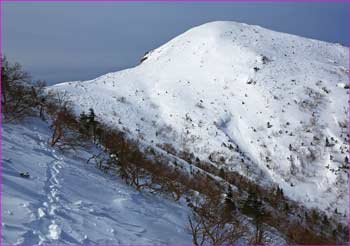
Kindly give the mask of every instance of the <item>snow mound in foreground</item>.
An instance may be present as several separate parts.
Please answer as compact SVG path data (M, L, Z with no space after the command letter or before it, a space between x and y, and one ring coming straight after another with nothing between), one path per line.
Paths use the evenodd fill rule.
M7 124L3 125L2 196L2 243L7 244L101 244L124 244L128 243L151 244L191 243L191 235L185 232L188 210L186 206L155 196L146 193L138 192L114 176L108 175L100 171L85 161L97 150L91 149L82 149L74 153L65 155L47 146L50 132L47 124L38 119L22 125L15 125ZM29 172L30 178L19 177L20 172Z

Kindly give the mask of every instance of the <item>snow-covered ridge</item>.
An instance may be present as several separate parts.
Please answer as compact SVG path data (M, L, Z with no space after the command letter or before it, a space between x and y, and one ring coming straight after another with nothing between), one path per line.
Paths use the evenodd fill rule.
M49 87L54 91L66 91L73 103L77 113L93 108L101 120L120 129L127 128L132 138L141 138L150 145L169 143L177 150L185 150L193 153L200 158L239 172L260 182L269 183L277 183L291 198L301 201L310 207L314 206L333 212L335 208L342 213L347 213L348 195L346 165L345 158L348 150L347 121L347 90L338 84L348 83L348 49L342 46L272 31L260 27L232 22L212 22L192 29L147 54L139 66L118 72L110 73L93 80L82 82L68 82Z

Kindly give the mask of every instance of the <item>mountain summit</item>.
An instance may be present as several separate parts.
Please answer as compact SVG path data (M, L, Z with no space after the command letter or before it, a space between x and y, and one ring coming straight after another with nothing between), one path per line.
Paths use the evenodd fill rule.
M310 207L316 207L333 214L335 207L341 213L348 213L347 158L348 144L347 125L348 103L348 50L343 46L272 31L256 26L232 22L212 22L191 29L158 48L147 53L138 66L122 71L109 73L93 80L68 82L53 86L48 89L57 92L65 92L73 103L77 114L93 108L98 118L105 123L128 133L130 138L137 139L147 146L162 148L171 146L175 154L183 151L193 153L195 157L222 168L237 171L261 184L280 186L287 196Z

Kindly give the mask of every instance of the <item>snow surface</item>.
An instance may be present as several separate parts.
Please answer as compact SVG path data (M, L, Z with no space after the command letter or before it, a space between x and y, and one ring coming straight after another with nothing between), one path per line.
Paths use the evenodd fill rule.
M100 171L91 164L86 164L86 160L97 150L92 148L87 148L74 152L63 154L47 146L51 131L46 123L33 119L26 123L17 125L9 124L3 124L2 197L2 244L43 244L47 243L76 244L121 244L125 243L142 244L191 243L191 237L185 230L187 222L188 208L184 205L144 192L138 192L134 189L126 185L118 178ZM20 177L20 172L29 172L30 179Z
M348 149L347 128L347 90L338 84L348 84L348 50L343 46L276 32L255 26L232 22L213 22L193 28L147 54L140 65L130 69L107 74L93 80L62 83L48 88L53 91L67 93L74 104L77 113L93 108L100 120L112 126L129 132L130 137L143 140L149 145L172 144L176 150L187 150L203 160L211 159L215 163L237 171L263 184L277 184L284 190L286 195L311 207L315 206L332 213L336 207L340 213L348 213L348 179L346 170L339 168L347 164L344 160ZM325 145L326 136L330 142L330 146ZM221 156L225 159L224 163L219 162Z

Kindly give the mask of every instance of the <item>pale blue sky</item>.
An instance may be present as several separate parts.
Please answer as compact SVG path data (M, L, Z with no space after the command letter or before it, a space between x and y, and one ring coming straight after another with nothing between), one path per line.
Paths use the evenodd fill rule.
M345 45L349 45L349 4L345 3L200 3L66 3L41 3L3 3L3 51L11 60L20 62L35 78L47 80L50 84L64 81L92 79L102 74L134 66L139 62L141 56L147 51L157 47L190 28L207 22L219 20L229 20L258 25L274 30Z

